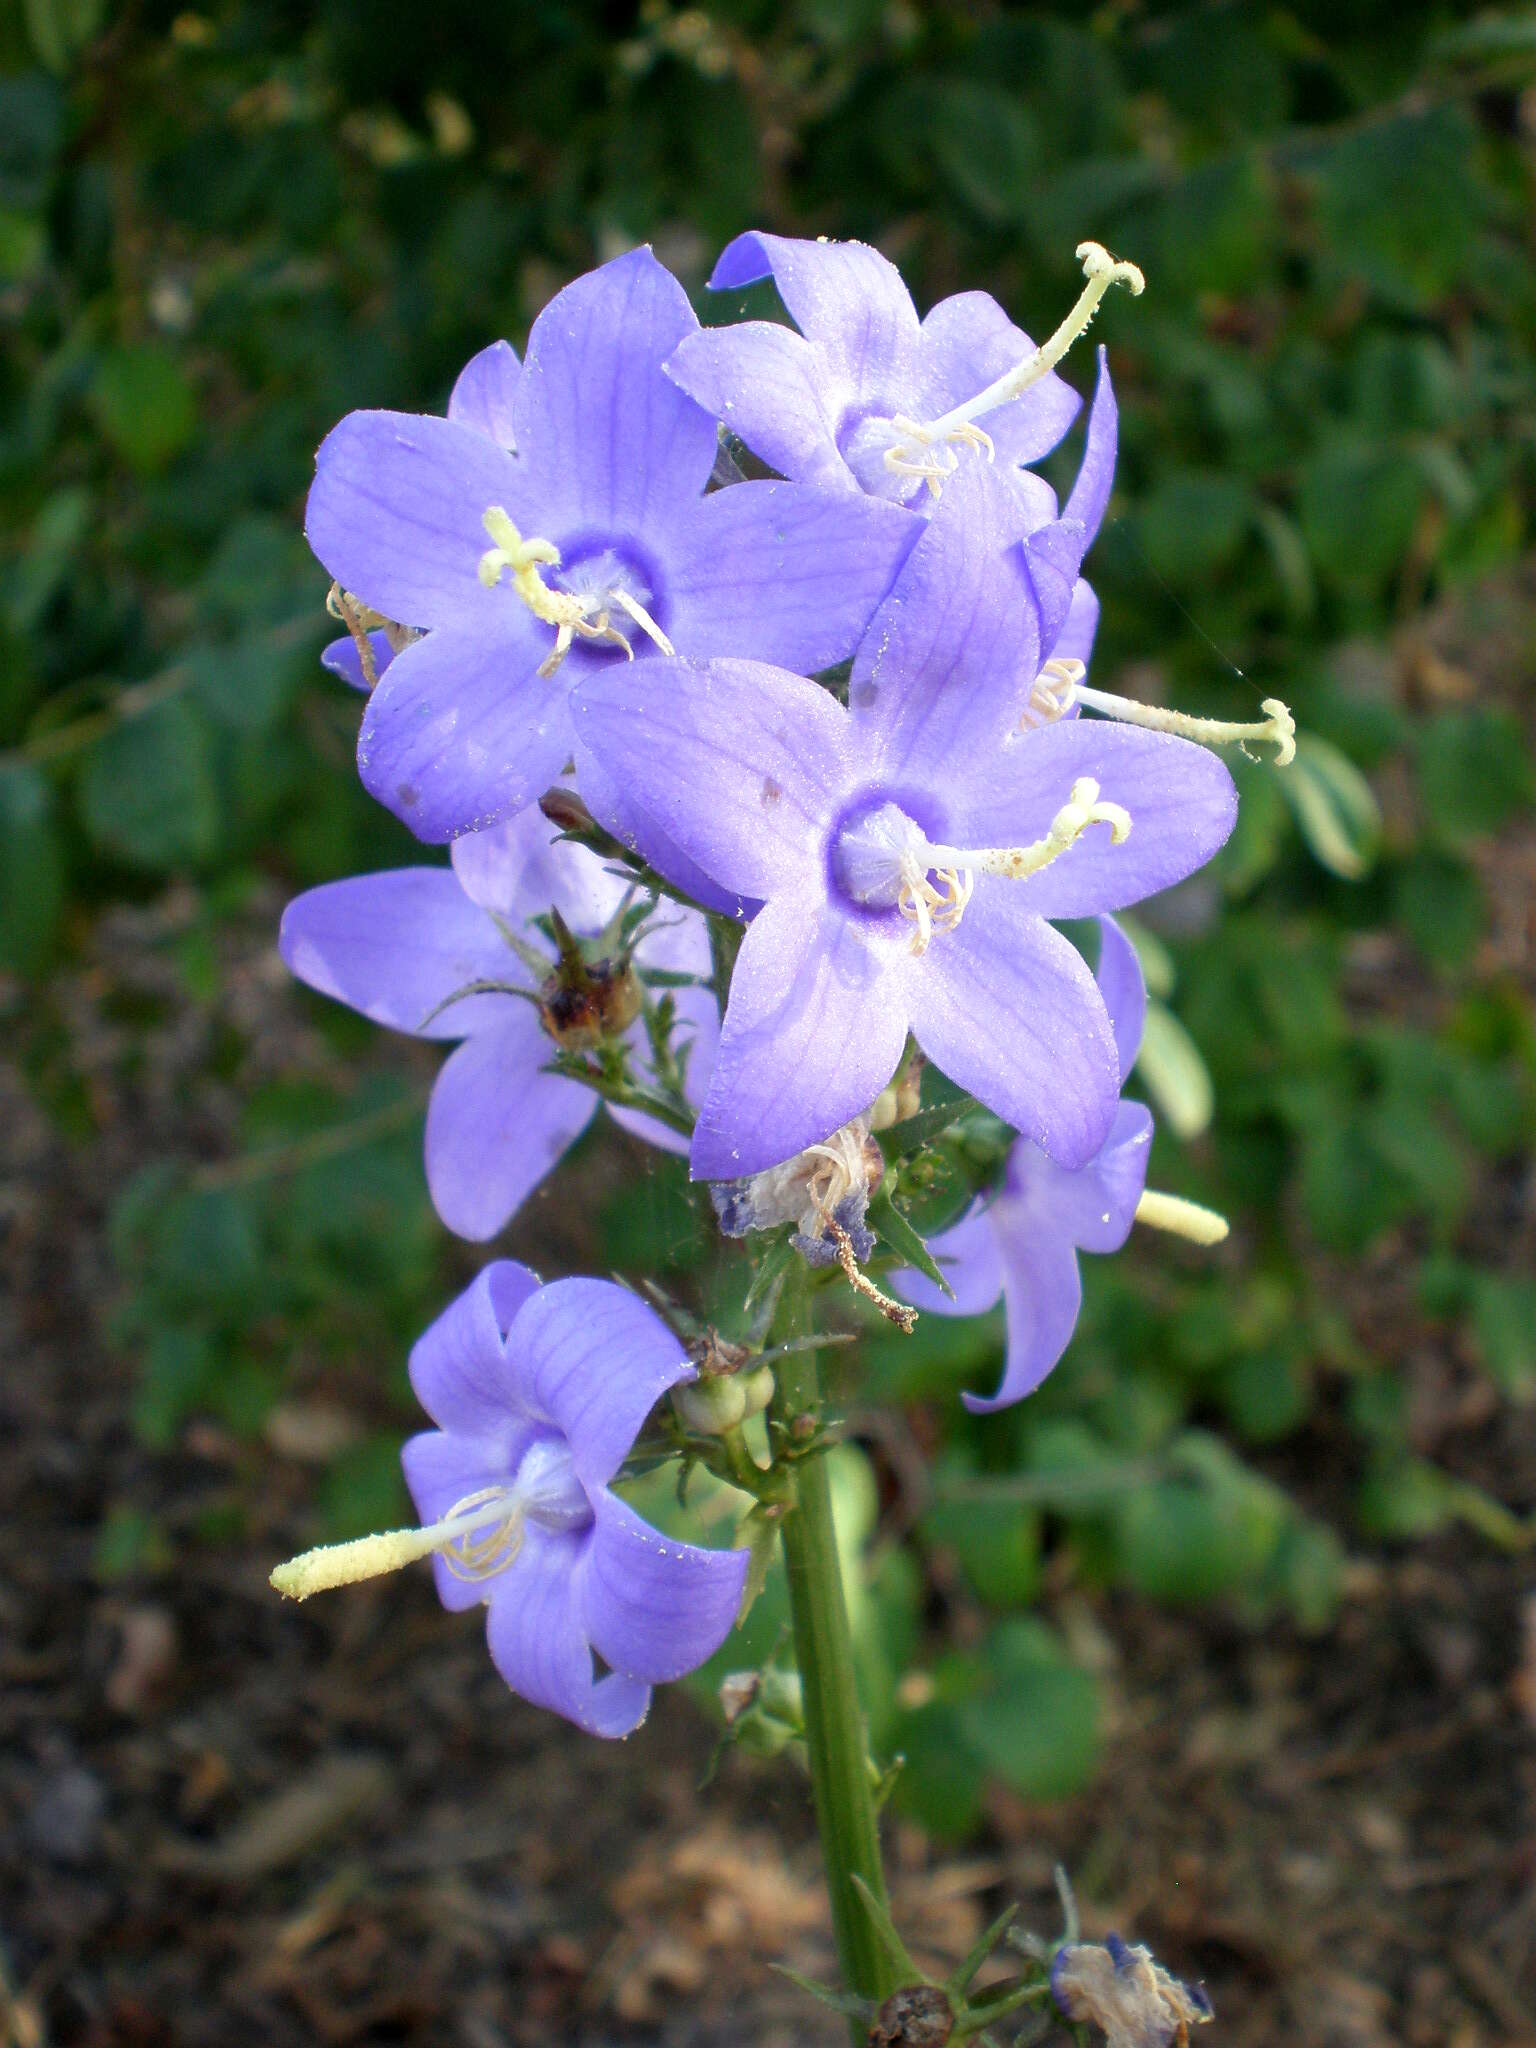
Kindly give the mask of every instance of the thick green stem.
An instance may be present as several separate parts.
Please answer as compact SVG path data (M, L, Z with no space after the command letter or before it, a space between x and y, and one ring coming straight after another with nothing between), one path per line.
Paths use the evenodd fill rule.
M815 1454L793 1463L791 1501L782 1532L797 1664L802 1684L805 1737L840 1966L846 1990L879 2001L897 1987L893 1967L853 1881L860 1877L881 1905L887 1901L876 1816L867 1767L867 1743L853 1669L852 1642L840 1566L826 1458ZM777 1362L776 1420L787 1429L819 1410L820 1392L815 1352L797 1352ZM800 1290L791 1311L801 1326L785 1335L799 1335L807 1318ZM861 2043L865 2029L855 2022L852 2038Z

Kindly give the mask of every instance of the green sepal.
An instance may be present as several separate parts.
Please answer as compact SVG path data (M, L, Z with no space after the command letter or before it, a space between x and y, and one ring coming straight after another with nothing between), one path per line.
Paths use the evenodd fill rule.
M887 1190L882 1189L868 1209L866 1220L870 1228L904 1264L914 1266L953 1299L953 1291L920 1235L899 1211Z

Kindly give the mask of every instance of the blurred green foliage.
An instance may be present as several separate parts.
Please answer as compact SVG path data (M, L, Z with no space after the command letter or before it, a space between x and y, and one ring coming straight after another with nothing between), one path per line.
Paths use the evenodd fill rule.
M1026 1606L1063 1552L1082 1581L1327 1626L1348 1540L1415 1537L1457 1516L1512 1541L1509 1518L1415 1449L1401 1346L1411 1328L1440 1330L1509 1401L1536 1401L1536 1291L1504 1250L1508 1170L1531 1138L1536 1042L1513 960L1489 936L1518 877L1502 850L1531 826L1531 598L1493 622L1498 655L1423 656L1414 625L1432 601L1517 562L1532 534L1536 279L1527 250L1536 130L1536 44L1527 15L1388 1L921 8L901 0L721 0L711 8L250 0L196 7L29 0L0 19L0 505L0 1007L39 1099L72 1135L93 1125L56 989L111 905L154 902L173 880L194 905L171 963L187 1005L218 993L218 925L274 879L284 890L414 856L347 771L356 701L318 675L324 580L303 547L299 513L315 444L349 406L440 407L457 366L594 260L646 237L697 292L717 246L744 226L872 237L902 264L920 300L985 285L1037 332L1070 302L1073 244L1089 234L1145 265L1150 291L1103 314L1123 405L1120 499L1090 566L1105 604L1099 674L1228 718L1284 695L1306 735L1290 776L1243 766L1243 823L1211 880L1144 932L1157 1004L1141 1076L1162 1117L1153 1177L1232 1213L1236 1253L1214 1262L1148 1248L1089 1266L1086 1314L1071 1355L1034 1401L981 1424L953 1399L996 1374L997 1324L926 1321L909 1344L875 1334L860 1361L857 1397L909 1403L936 1455L931 1492L858 1580L876 1734L910 1758L898 1795L934 1826L963 1833L990 1778L1039 1799L1080 1783L1096 1755L1094 1681ZM148 1444L169 1447L193 1414L255 1433L290 1383L363 1358L398 1391L404 1343L445 1298L451 1266L420 1184L416 1095L378 1078L356 1087L278 1080L244 1088L246 1156L208 1169L151 1162L115 1200L116 1339L139 1364L133 1419ZM609 1188L588 1224L589 1257L692 1289L699 1217L678 1170ZM322 1510L338 1534L387 1513L397 1481L386 1438L357 1444L333 1470ZM1335 1532L1338 1484L1307 1484L1324 1420L1343 1416L1359 1453L1358 1516ZM101 1531L103 1572L155 1569L154 1524L117 1509ZM366 1036L312 1004L342 1073ZM735 1660L773 1653L773 1587ZM969 1612L963 1651L918 1624ZM206 1056L239 1080L239 1037Z

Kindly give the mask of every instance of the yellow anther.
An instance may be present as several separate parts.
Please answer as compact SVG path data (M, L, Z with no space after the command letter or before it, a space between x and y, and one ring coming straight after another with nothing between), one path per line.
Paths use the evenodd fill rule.
M1223 1241L1230 1234L1227 1220L1217 1212L1186 1199L1147 1189L1140 1198L1135 1213L1137 1222L1204 1246L1211 1246Z

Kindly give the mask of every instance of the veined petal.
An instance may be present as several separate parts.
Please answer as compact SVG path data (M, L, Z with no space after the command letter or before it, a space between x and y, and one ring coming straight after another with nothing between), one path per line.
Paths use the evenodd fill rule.
M569 1278L549 1284L526 1303L509 1340L522 1362L534 1397L569 1442L576 1475L589 1490L605 1486L615 1475L660 1396L694 1372L681 1341L648 1305L613 1282Z
M757 900L720 885L668 835L636 801L621 779L610 772L577 736L576 777L580 793L596 820L699 906L734 917L744 917L756 908Z
M694 1178L719 1179L751 1174L786 1160L869 1108L896 1068L906 1041L909 955L903 941L875 941L818 895L806 894L770 900L753 918L738 954L713 1074L696 1128L690 1163Z
M750 232L736 237L721 254L710 280L711 290L730 290L772 275L781 299L803 335L822 347L832 368L867 397L901 393L913 383L921 330L914 305L896 267L875 249L857 241L803 240Z
M1016 545L1026 516L1006 481L977 460L951 480L859 647L850 682L850 704L861 747L878 751L888 777L921 775L937 790L963 781L977 755L1014 726L1038 671L1038 622L1033 592Z
M517 447L527 474L536 479L542 502L559 508L559 522L643 530L702 493L713 466L718 441L714 419L663 374L661 366L698 323L683 289L646 247L639 247L574 281L553 298L534 323L513 406Z
M958 928L938 935L909 978L911 1027L924 1050L946 1074L1065 1166L1079 1167L1094 1155L1108 1133L1118 1093L1118 1060L1102 999L1083 959L1069 943L1021 904L1022 885L984 876Z
M1136 950L1114 919L1105 916L1099 920L1101 938L1099 959L1095 976L1114 1033L1119 1060L1122 1088L1139 1052L1145 1019L1147 996L1145 980Z
M1028 879L1003 885L1020 906L1049 919L1096 915L1126 907L1183 879L1208 861L1228 837L1235 819L1236 795L1229 772L1213 752L1176 737L1086 716L1014 736L976 761L969 783L955 797L954 843L967 846L1022 846L1040 838L1080 777L1097 781L1101 800L1122 806L1132 818L1129 838L1114 846L1109 825L1092 825L1067 852Z
M731 327L702 329L686 338L665 366L669 377L782 476L827 490L851 493L860 488L835 443L837 421L856 396L851 386L834 375L818 346L786 327L766 322L747 322Z
M521 526L527 521L525 471L512 455L463 423L431 416L362 410L347 415L321 444L306 509L305 531L311 547L332 577L387 618L422 627L462 624L484 631L520 603L508 586L487 589L478 578L479 562L490 544L481 518L488 507L501 504Z
M949 296L931 307L921 324L919 418L936 418L969 399L1031 354L1035 345L991 295L984 291L970 291ZM998 457L1006 464L1027 465L1047 455L1069 430L1082 404L1078 395L1053 370L1018 397L979 418L992 440Z
M1084 553L1098 534L1112 490L1117 451L1118 411L1109 371L1107 349L1101 346L1098 352L1098 378L1089 416L1084 453L1078 476L1064 510L1064 518L1082 523L1085 532Z
M989 1397L963 1394L964 1405L973 1413L989 1413L1012 1404L1035 1390L1058 1362L1071 1338L1081 1306L1081 1285L1076 1253L1065 1236L1046 1230L1018 1230L1003 1237L1004 1296L1007 1332L1004 1375L996 1393Z
M592 1534L550 1531L530 1523L516 1559L488 1585L487 1644L494 1664L512 1690L531 1703L555 1711L590 1733L612 1738L628 1734L642 1723L649 1706L649 1686L617 1671L595 1680L590 1645L578 1615L577 1574Z
M369 698L358 740L359 769L366 788L423 840L438 844L467 831L482 830L534 802L558 777L571 753L572 737L567 708L568 678L537 673L552 644L550 630L521 607L490 631L439 630L403 650Z
M474 355L459 374L447 404L447 417L477 432L510 451L516 453L513 405L522 366L510 343L499 339Z
M460 1237L480 1243L496 1235L580 1135L595 1113L598 1098L577 1081L541 1070L553 1051L532 1004L506 997L501 1020L463 1043L443 1065L431 1094L425 1128L425 1166L432 1202L444 1224Z
M409 1364L411 1384L418 1400L440 1429L455 1435L485 1440L491 1461L503 1458L518 1429L537 1420L520 1377L506 1356L505 1335L518 1311L539 1289L538 1277L518 1262L502 1259L485 1266L470 1285L439 1315L412 1347Z
M671 633L681 653L697 658L726 657L748 646L754 659L807 676L851 654L924 526L912 513L860 493L836 495L796 483L748 482L709 494L680 515L670 537L674 613Z
M893 1282L902 1297L921 1310L952 1316L980 1315L994 1306L1003 1291L1003 1271L994 1222L986 1202L976 1201L960 1220L928 1241L928 1250L942 1270L952 1292L947 1294L925 1275L913 1269L902 1269Z
M735 1622L749 1561L745 1550L710 1550L681 1542L649 1525L625 1503L604 1490L594 1498L596 1524L578 1569L577 1594L582 1625L597 1653L616 1670L654 1683L675 1679L703 1664L725 1640Z
M479 978L525 981L527 977L490 918L469 901L449 869L410 868L348 878L307 891L287 906L280 926L279 949L288 968L299 980L388 1027L428 1038L457 1039L498 1021L519 999L505 996L473 996L431 1015L448 997Z
M851 769L848 716L829 694L797 675L750 660L695 661L679 657L615 667L580 683L572 703L578 734L600 765L669 840L725 889L760 899L781 888L804 888L821 878L825 835Z

